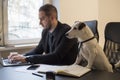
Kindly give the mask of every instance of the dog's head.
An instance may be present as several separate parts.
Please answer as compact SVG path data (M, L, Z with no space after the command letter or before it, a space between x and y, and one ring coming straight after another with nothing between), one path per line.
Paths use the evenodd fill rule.
M66 34L68 38L78 38L78 35L80 31L81 30L85 27L86 27L85 23L77 21L72 25L72 27Z

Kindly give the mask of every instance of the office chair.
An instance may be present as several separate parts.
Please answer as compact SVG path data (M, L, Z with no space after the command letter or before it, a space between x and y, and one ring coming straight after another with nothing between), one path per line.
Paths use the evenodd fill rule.
M104 34L105 36L104 51L107 57L111 64L113 64L117 63L120 59L120 22L110 22L106 25Z
M97 20L92 20L90 21L85 21L85 22L92 31L94 35L98 42L99 42L99 35L97 27L98 23Z

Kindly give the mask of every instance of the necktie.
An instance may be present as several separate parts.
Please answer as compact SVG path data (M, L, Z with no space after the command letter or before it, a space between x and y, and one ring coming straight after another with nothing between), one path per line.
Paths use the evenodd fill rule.
M50 32L49 37L49 46L50 52L52 52L52 48L53 40L53 36Z

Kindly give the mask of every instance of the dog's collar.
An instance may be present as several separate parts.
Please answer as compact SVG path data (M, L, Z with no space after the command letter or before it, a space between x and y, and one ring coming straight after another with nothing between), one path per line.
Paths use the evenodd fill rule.
M84 43L89 41L95 38L94 36L84 41L83 41L79 43Z
M84 41L80 42L79 41L78 51L80 51L80 49L83 43L87 42L95 38L94 36Z

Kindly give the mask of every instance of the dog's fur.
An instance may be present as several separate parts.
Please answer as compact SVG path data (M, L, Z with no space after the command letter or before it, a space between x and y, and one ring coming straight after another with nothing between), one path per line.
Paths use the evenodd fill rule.
M87 61L88 63L86 67L90 68L94 69L93 68L101 70L110 71L108 72L113 72L112 67L107 58L105 55L105 54L100 46L97 41L96 38L93 38L93 39L86 42L82 44L81 49L80 47L80 51L77 58L75 63L73 64L79 64L81 61L83 56ZM77 22L74 23L71 29L72 30L70 30L66 33L68 38L78 38L78 41L81 42L89 39L94 36L91 30L90 29L85 23L77 21Z

